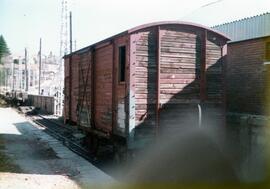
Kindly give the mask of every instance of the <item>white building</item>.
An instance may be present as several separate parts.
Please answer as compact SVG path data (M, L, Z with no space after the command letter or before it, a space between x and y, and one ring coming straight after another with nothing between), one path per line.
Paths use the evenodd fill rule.
M27 66L25 63L25 56L7 56L2 60L4 64L0 66L0 83L1 89L4 89L6 91L20 91L24 92L28 90L28 94L39 94L39 55L32 55L27 57ZM58 85L59 60L59 58L51 53L48 55L42 55L41 62L40 85L40 89L43 95L50 96L55 95ZM28 78L28 83L26 78L26 77Z

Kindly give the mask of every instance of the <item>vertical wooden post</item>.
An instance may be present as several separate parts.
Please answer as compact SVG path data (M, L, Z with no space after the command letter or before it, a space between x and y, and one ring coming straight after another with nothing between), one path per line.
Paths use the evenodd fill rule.
M94 128L95 126L95 91L96 87L95 78L96 77L95 70L95 47L93 47L91 51L91 127Z
M160 62L161 46L161 39L160 30L160 26L157 27L157 32L156 37L157 35L156 42L156 61L157 65L156 76L156 134L158 134L159 121L160 99Z
M114 134L114 130L115 128L117 123L116 122L116 97L117 95L116 96L117 91L116 86L116 73L115 64L116 66L115 57L115 43L113 39L112 41L112 131Z
M74 55L70 54L69 57L69 119L71 122L71 118L72 112L71 114L72 110L72 56Z
M221 61L222 71L222 87L223 85L222 92L222 111L224 112L222 112L224 116L223 118L224 120L223 119L224 123L223 121L224 126L226 126L226 108L227 110L226 103L226 74L227 58L227 44L222 44L221 47L221 57L222 63Z
M208 31L204 30L201 36L201 65L200 70L201 68L200 89L200 98L201 102L203 102L205 101L207 97L206 90L206 46L207 36L207 32Z
M135 83L136 75L136 48L137 34L131 34L130 37L128 45L129 47L128 55L129 59L127 66L127 70L129 75L128 78L127 88L128 100L127 107L128 105L128 114L126 122L127 122L128 127L126 127L126 131L125 132L126 136L129 136L128 139L129 137L128 141L132 141L134 137L134 130L136 123L136 107L135 109L136 103L135 93L136 91Z

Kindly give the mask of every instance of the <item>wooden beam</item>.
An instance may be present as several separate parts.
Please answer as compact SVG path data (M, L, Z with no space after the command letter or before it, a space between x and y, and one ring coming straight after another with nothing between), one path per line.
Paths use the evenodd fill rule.
M73 120L72 119L71 117L72 113L72 107L71 109L72 105L72 56L73 56L72 54L69 58L69 121Z
M115 76L117 75L116 70L115 54L116 50L115 52L115 43L116 42L112 41L112 49L113 47L112 52L113 50L112 55L112 133L114 133L115 129L115 128L117 125L116 121L117 121L116 117L117 113L116 100L117 94L116 96L117 90L116 85L117 81L116 83L116 78L119 78Z
M160 102L160 62L161 46L161 39L160 30L160 26L157 27L156 42L157 47L156 56L156 62L157 66L156 75L156 134L158 133L159 121Z
M136 48L137 34L132 34L131 36L130 34L129 45L129 52L128 54L129 62L127 65L127 69L129 76L129 80L127 89L128 99L128 114L126 122L127 120L128 127L127 127L125 132L126 136L129 136L129 138L131 141L134 136L134 131L133 133L135 126L135 119L136 115L135 110L135 106L136 102L135 95L136 88L135 87L135 81L136 75L135 77L136 71Z
M95 80L96 82L95 77L96 79L95 69L96 65L95 67L95 50L94 47L91 51L91 127L94 128L95 126L95 93L96 85Z
M201 102L203 102L207 99L206 88L206 48L207 34L207 30L204 30L201 36L201 64L200 68L201 72L200 85L200 98Z

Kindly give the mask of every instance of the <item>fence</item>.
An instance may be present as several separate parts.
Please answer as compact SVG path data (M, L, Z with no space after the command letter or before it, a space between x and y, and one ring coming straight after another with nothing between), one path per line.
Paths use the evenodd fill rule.
M43 111L49 114L55 114L55 105L56 105L55 101L55 97L51 96L32 95L28 95L28 99L30 104L31 105L35 107L39 108Z

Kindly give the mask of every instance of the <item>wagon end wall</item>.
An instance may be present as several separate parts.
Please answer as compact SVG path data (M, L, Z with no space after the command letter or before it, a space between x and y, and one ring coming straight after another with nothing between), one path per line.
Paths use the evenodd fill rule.
M225 97L224 68L226 52L226 40L213 32L188 26L170 25L163 25L165 26L152 27L133 34L136 42L136 51L135 94L136 130L142 128L144 133L146 128L153 131L153 127L159 126L188 125L198 125L198 104L202 105L203 111L208 112L212 115L220 114L220 122L224 121L224 105Z

